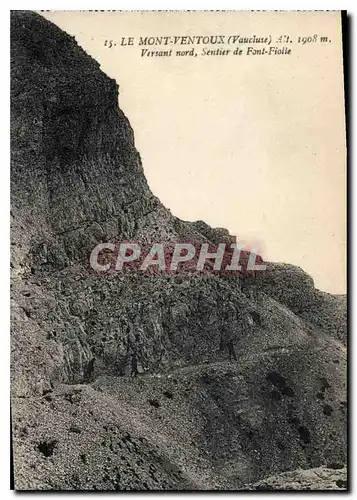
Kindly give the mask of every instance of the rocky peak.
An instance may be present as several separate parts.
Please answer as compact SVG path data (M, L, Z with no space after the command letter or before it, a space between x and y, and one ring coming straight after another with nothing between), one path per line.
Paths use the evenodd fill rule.
M245 281L235 276L181 274L145 276L137 272L98 276L88 269L88 255L97 243L112 240L158 241L231 242L232 238L226 230L211 228L202 221L187 223L173 216L149 190L128 120L118 106L118 85L101 71L98 64L77 45L74 39L40 16L28 11L11 12L11 169L12 347L11 362L15 476L17 489L237 489L287 470L317 467L328 462L344 463L346 456L346 387L343 301L315 290L312 278L292 265L269 264L265 277ZM232 310L229 318L222 313L226 301ZM229 349L222 339L222 331L229 332Z

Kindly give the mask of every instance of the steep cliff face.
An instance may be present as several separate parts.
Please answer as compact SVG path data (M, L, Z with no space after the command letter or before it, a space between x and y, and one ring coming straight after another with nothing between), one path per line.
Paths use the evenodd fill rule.
M75 40L41 17L31 12L13 12L11 22L11 132L12 381L15 486L19 489L184 489L243 488L249 483L285 470L314 467L333 461L343 463L346 458L345 416L346 408L344 305L341 300L314 290L313 280L301 270L284 264L269 264L266 274L249 281L236 277L184 274L144 276L138 272L95 275L88 266L88 257L96 243L108 241L187 241L217 243L233 239L224 229L212 229L202 221L186 223L176 218L154 197L147 184L130 124L118 106L118 85L101 72L98 64L77 45ZM228 300L234 308L236 317L226 324L235 334L237 360L230 362L220 348L222 325L222 307ZM246 330L236 333L236 320L250 318ZM133 348L140 377L131 378Z
M72 38L40 17L29 13L12 15L12 77L11 81L12 103L12 208L14 217L31 226L33 239L29 249L35 266L40 270L62 268L88 255L86 245L103 238L109 238L121 232L130 235L130 219L127 208L136 204L135 213L139 219L154 207L155 201L149 190L142 170L140 158L134 147L133 132L128 121L117 105L117 84L99 70L99 65L79 48ZM32 264L28 254L26 265ZM118 227L119 219L124 227Z

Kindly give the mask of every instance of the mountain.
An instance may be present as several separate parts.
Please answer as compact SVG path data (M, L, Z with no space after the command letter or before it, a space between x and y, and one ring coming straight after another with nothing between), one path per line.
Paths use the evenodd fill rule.
M252 276L226 276L213 272L142 273L135 268L126 272L94 273L88 262L92 249L100 242L136 241L148 246L152 243L190 241L196 245L235 241L226 230L210 228L204 221L185 222L172 215L149 190L130 123L118 105L118 84L101 71L99 65L77 45L75 39L32 11L12 11L11 20L11 398L15 488L21 490L111 490L142 489L157 490L248 489L268 477L284 472L346 463L346 299L315 290L312 278L299 268L288 264L266 263L267 270ZM237 360L230 360L227 352L221 352L222 329L231 332ZM224 312L228 303L231 313L228 318Z

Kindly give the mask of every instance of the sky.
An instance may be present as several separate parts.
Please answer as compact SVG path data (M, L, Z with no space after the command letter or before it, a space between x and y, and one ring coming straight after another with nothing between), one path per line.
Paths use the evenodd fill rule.
M110 12L52 11L41 14L73 36L82 47L100 63L102 70L117 81L120 87L119 103L133 127L136 146L141 156L145 173L152 191L177 216L185 220L203 220L215 227L225 227L240 240L259 243L263 258L270 261L287 262L300 266L313 277L317 288L332 293L346 293L346 149L340 16L337 12ZM280 46L292 50L289 55L246 55L247 45L238 42L232 47L242 49L243 55L202 55L202 46L194 45L197 56L175 56L177 48L189 50L191 46L172 46L173 57L143 57L141 49L163 50L169 47L137 45L141 37L178 36L224 36L226 41L230 35L249 37L254 34L259 37L271 37L273 47L282 36ZM298 43L298 37L311 37L311 42ZM134 45L120 45L124 36L124 44L132 36ZM233 48L225 43L224 49Z

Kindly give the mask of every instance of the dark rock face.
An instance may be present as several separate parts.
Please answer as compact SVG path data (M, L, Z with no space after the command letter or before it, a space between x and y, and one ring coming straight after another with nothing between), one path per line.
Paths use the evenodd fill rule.
M129 122L117 105L117 84L101 72L98 65L65 33L35 13L15 11L11 19L11 49L12 163L11 167L12 333L12 407L16 489L156 489L243 489L263 478L288 470L313 468L329 463L346 463L346 382L345 305L343 300L315 290L312 279L298 267L270 263L266 273L253 279L207 275L181 274L144 276L137 272L98 276L89 270L88 257L96 243L121 240L142 242L191 240L202 244L234 241L226 230L211 228L202 221L186 223L175 218L149 190ZM231 362L220 348L222 325L232 331L237 359ZM222 307L228 300L234 306L235 320L222 318ZM138 377L130 377L134 351ZM237 331L236 322L249 318L245 329Z

